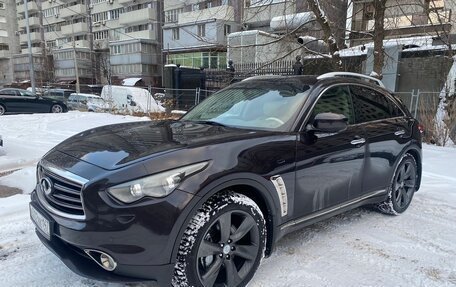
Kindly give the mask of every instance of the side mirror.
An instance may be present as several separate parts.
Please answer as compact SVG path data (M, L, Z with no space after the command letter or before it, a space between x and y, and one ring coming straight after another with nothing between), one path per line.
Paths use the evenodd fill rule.
M329 133L335 133L343 131L347 129L348 125L348 121L347 117L341 114L329 113L320 113L316 115L312 124L312 129L318 132Z

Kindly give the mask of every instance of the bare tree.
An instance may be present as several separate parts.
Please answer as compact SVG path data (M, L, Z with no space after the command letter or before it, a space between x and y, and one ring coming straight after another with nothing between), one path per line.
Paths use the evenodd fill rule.
M374 59L373 72L374 72L373 76L378 77L380 80L383 77L382 72L385 57L384 52L383 41L385 38L385 26L384 28L385 16L386 4L387 0L374 0L374 35L373 39L374 47Z
M330 22L327 17L325 12L322 8L320 4L319 0L307 0L310 9L316 16L316 21L321 27L323 34L323 39L326 43L328 45L329 51L332 57L332 61L334 68L338 70L342 70L342 62L339 53L340 49L337 43L336 38L330 26Z

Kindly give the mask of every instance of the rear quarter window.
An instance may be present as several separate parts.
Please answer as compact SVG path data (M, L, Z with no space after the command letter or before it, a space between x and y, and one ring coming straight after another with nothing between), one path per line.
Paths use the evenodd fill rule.
M401 110L396 103L393 102L390 98L383 94L372 89L362 86L356 86L354 85L350 87L354 100L354 105L356 116L356 122L360 123L379 120L398 117L405 116Z

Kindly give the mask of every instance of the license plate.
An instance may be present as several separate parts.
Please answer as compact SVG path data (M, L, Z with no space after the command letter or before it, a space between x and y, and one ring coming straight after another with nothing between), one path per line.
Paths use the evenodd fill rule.
M51 235L50 222L40 213L31 205L30 206L30 215L32 220L37 228L46 238L50 240Z

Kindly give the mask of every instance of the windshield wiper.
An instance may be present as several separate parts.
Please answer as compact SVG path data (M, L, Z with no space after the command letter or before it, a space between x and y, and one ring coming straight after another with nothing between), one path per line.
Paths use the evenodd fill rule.
M218 126L227 127L227 125L214 121L206 120L194 120L196 121L191 120L190 122L202 124L212 125L214 126Z

